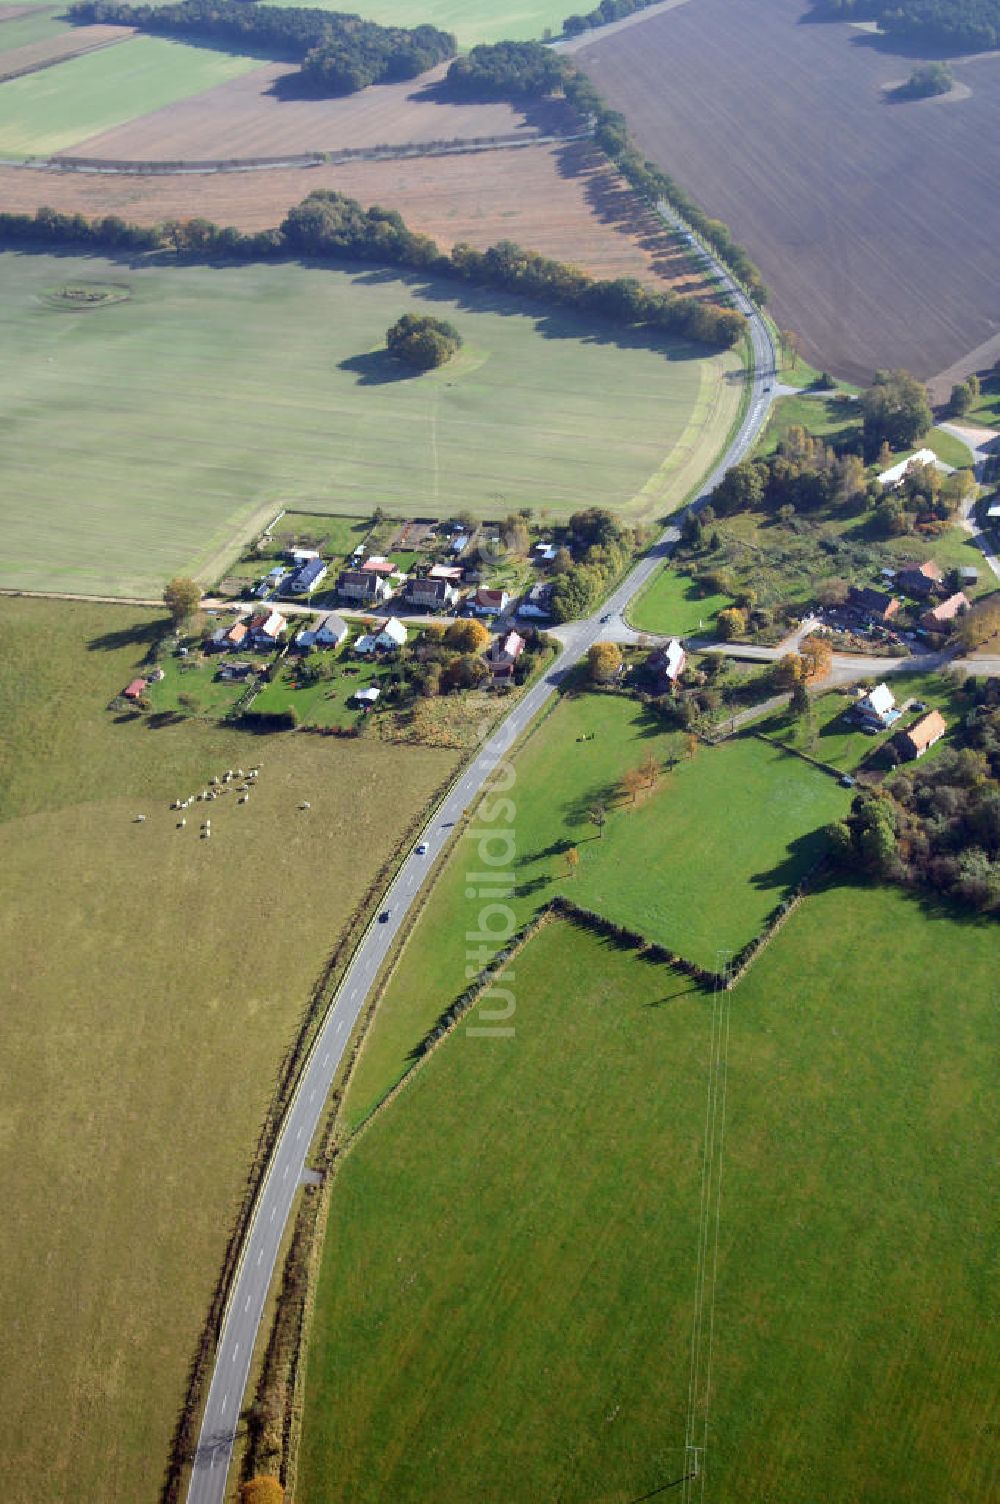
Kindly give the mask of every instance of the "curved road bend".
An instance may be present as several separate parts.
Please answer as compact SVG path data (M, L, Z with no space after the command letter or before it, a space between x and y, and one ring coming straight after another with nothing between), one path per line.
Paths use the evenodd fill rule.
M384 924L375 918L362 938L307 1059L267 1167L226 1308L187 1496L188 1504L223 1504L227 1476L254 1348L280 1245L301 1181L308 1149L320 1122L327 1096L369 991L429 873L465 809L471 805L496 766L553 693L564 676L602 633L601 616L618 614L651 577L680 535L673 524L607 599L598 614L560 630L563 649L551 670L524 695L452 788L419 838L429 846L426 856L408 855L379 907L390 916ZM736 306L749 317L754 362L749 405L740 429L692 505L701 506L726 469L746 455L763 427L771 401L775 354L768 327L749 301L730 282Z

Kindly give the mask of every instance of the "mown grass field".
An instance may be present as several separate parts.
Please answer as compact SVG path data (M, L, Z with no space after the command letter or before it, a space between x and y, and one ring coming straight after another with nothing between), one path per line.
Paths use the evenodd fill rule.
M513 831L515 893L508 902L518 925L558 892L708 967L716 966L719 950L735 951L752 938L791 885L815 861L825 842L821 828L847 810L850 795L831 778L791 755L747 738L697 751L691 760L679 733L665 733L639 703L624 698L587 694L561 701L516 757L512 823L495 828ZM402 1074L409 1053L465 985L467 932L475 932L483 902L465 874L483 870L474 833L484 825L475 814L431 895L384 994L349 1087L346 1106L348 1120L355 1124ZM651 754L664 764L676 757L676 767L634 806L618 792L621 775ZM587 809L602 799L609 814L601 835L588 818ZM574 846L580 855L571 877L564 852Z
M11 157L32 157L67 151L85 138L212 87L259 66L259 60L152 36L136 36L114 47L67 60L48 68L0 84L0 154Z
M653 577L649 586L628 608L628 620L640 631L686 636L702 633L713 635L717 613L733 604L729 597L713 592L704 593L692 577L666 565Z
M637 519L660 515L680 498L688 471L708 468L738 400L739 385L726 379L738 360L683 343L653 342L508 298L367 269L358 273L297 265L212 266L136 265L95 257L6 254L0 260L6 291L0 333L9 357L0 386L0 409L9 433L2 463L4 548L0 584L22 588L153 596L178 571L214 582L250 536L282 507L326 510L356 519L381 506L392 515L446 515L463 508L491 517L527 504L558 518L595 503ZM457 324L467 343L458 357L438 372L406 378L384 352L384 331L403 311L442 313ZM79 311L57 305L52 290L79 282L120 284L131 293L127 300Z
M541 39L548 28L555 37L561 34L563 21L569 13L561 0L359 0L353 12L383 24L409 27L430 24L455 34L462 50L477 44L511 40ZM319 0L320 8L339 9L339 0ZM279 4L291 4L294 0L275 0Z
M480 1037L461 1025L342 1160L333 1191L308 1359L302 1459L296 1496L305 1504L340 1498L473 1504L483 1499L629 1504L683 1477L713 1001L667 969L638 961L567 925L549 924L516 960L514 1037ZM713 1195L702 1336L711 1330L711 1382L702 1483L715 1504L947 1500L982 1504L995 1486L994 1403L1000 1340L990 1317L997 1070L993 927L927 911L897 890L846 887L810 896L732 997L728 1032L726 1114L712 1141L723 1150L716 1267Z
M456 764L451 753L304 737L249 737L204 721L118 721L104 707L143 658L155 618L130 609L0 600L0 842L0 952L4 955L5 1003L0 1022L4 1083L0 1161L3 1362L0 1395L6 1418L7 1493L16 1504L61 1504L74 1494L112 1504L155 1504L191 1359L278 1068L326 957L365 888L421 806ZM260 784L246 807L228 798L211 805L212 839L198 840L205 805L193 805L182 832L168 802L203 788L212 772L261 761Z

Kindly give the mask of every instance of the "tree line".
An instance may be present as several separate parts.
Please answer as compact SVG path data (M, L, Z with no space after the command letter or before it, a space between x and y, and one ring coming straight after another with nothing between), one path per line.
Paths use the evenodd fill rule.
M357 201L331 190L317 190L292 209L277 229L247 233L233 227L219 227L206 219L170 220L153 227L134 226L116 216L88 217L41 207L32 215L0 211L0 242L37 243L138 250L172 249L179 254L253 260L290 255L389 263L475 285L517 293L613 323L671 333L727 349L741 339L746 323L737 311L702 303L669 290L649 290L633 279L596 280L580 270L504 241L482 252L462 243L443 253L432 239L409 229L398 212L376 206L366 209Z
M885 33L956 51L974 51L991 50L1000 46L1000 0L814 0L814 15L835 20L876 20Z
M384 26L353 15L311 7L281 7L247 3L243 0L185 0L160 6L130 4L125 0L81 0L66 12L71 20L85 24L110 23L131 26L144 31L224 43L273 56L300 61L302 79L319 95L351 94L371 84L411 79L456 54L456 37L427 24L411 29Z
M555 573L549 607L554 620L560 622L587 615L629 564L634 554L646 544L643 532L623 526L606 508L590 508L571 515L567 525L564 545L553 562Z
M509 98L515 101L561 93L582 118L593 122L595 142L642 197L653 203L665 198L718 254L762 307L767 301L767 291L759 271L724 223L708 217L671 177L642 155L630 134L624 116L609 108L589 78L569 58L556 54L539 42L507 43L477 47L451 64L447 77L448 87L464 98Z
M625 18L658 2L658 0L600 0L600 4L593 10L584 14L572 14L563 21L563 34L568 37L576 36L589 29L594 29Z

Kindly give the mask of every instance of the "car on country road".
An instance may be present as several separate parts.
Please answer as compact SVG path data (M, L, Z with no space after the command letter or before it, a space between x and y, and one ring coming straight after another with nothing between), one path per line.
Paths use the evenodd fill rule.
M426 855L428 850L428 843L425 841L421 841L416 847L416 854L420 856Z
M378 922L383 924L389 922L391 911L387 909L379 914L379 918Z

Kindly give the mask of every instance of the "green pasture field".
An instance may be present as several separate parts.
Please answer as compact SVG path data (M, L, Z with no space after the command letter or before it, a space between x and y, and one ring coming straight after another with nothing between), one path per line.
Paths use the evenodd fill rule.
M226 578L257 580L278 562L283 562L285 552L291 543L315 548L327 559L344 561L359 544L364 542L371 531L371 520L363 518L337 517L298 513L286 513L271 533L272 542L255 553L248 552L226 567Z
M648 964L564 923L548 924L516 960L511 1037L476 1035L490 1021L474 1010L342 1159L333 1190L309 1349L298 1498L302 1500L564 1500L632 1504L683 1477L702 1190L710 1188L698 1395L704 1394L710 1357L710 1406L694 1406L706 1497L721 1503L913 1504L918 1498L982 1504L995 1484L994 1404L1000 1340L993 1320L993 1179L998 1101L995 927L924 906L894 888L841 887L810 896L731 996L727 1011L668 968ZM724 1113L708 1143L714 1175L703 1180L707 1089L714 1076L713 1017L722 1021Z
M852 773L880 747L918 719L924 712L906 711L888 731L873 735L866 734L847 719L847 713L854 702L854 695L834 690L816 697L813 702L813 728L806 717L797 717L786 709L758 724L760 731L838 768L841 772ZM970 707L958 682L943 674L909 674L891 673L886 679L900 707L908 700L916 700L940 711L949 724L949 732L921 758L921 767L952 742L952 733Z
M8 358L0 396L7 437L0 469L4 539L0 584L17 588L154 597L170 575L187 572L212 583L282 506L324 510L354 520L381 506L393 516L442 516L465 508L489 517L528 504L557 520L586 505L603 504L636 521L661 514L681 473L707 469L739 399L735 357L588 323L514 299L368 268L351 272L301 265L186 266L8 252L0 260L5 289L0 332ZM404 311L447 313L467 339L464 351L439 372L406 377L384 352L384 330ZM82 310L57 306L52 289L81 282L125 285L129 299Z
M156 615L128 608L0 599L0 844L0 932L5 998L0 1021L4 1100L0 1163L2 1289L0 1303L5 1355L0 1384L9 1496L18 1504L61 1504L74 1494L111 1504L155 1504L190 1363L282 1056L295 1033L313 985L351 911L420 808L457 765L452 753L296 736L252 737L201 719L117 716L105 706L139 669L159 624ZM212 773L260 762L261 774L250 805L228 799L209 806L213 838L198 840L205 805L192 806L180 831L170 801L201 790Z
M547 29L555 36L561 35L563 19L572 11L560 0L360 0L352 8L352 12L383 24L409 27L430 24L455 34L462 50L480 43L492 43L504 40L541 40ZM340 0L317 0L321 8L341 9ZM296 0L275 0L279 4L293 4Z
M37 157L69 150L89 137L227 81L260 65L260 60L153 36L136 36L111 47L73 58L44 69L0 84L0 155L11 157Z
M982 378L982 388L980 397L975 401L966 414L958 421L975 425L984 425L990 427L1000 427L1000 375L990 374Z
M65 33L70 28L69 23L57 19L60 6L47 5L38 7L34 12L0 22L0 57L4 53Z
M361 708L352 701L357 690L374 685L380 687L385 695L385 682L395 670L394 663L369 661L352 656L349 640L337 650L314 652L301 659L295 654L285 659L276 678L263 688L252 704L253 712L281 712L294 707L301 725L352 726L363 720ZM310 683L302 675L303 667L331 669L335 677ZM384 708L384 702L380 700L375 709Z
M819 855L824 845L823 827L846 812L851 798L832 778L786 752L742 737L713 749L701 746L690 759L681 734L661 732L657 718L636 701L616 696L586 693L560 701L514 760L514 885L509 904L518 926L557 892L712 968L721 949L736 951L755 935L786 892ZM349 1087L346 1109L349 1122L360 1121L403 1072L409 1052L465 985L466 932L475 930L481 903L474 885L469 896L466 872L483 870L475 838L484 817L475 811L469 827L440 876L384 994ZM664 766L674 757L677 766L634 806L618 792L620 776L652 753ZM603 799L609 814L601 836L588 818L587 809ZM569 876L565 851L574 845L580 854L575 876Z
M702 633L713 634L717 613L733 604L729 597L711 592L704 594L691 576L665 565L653 578L649 585L628 609L628 620L640 631L686 636Z

